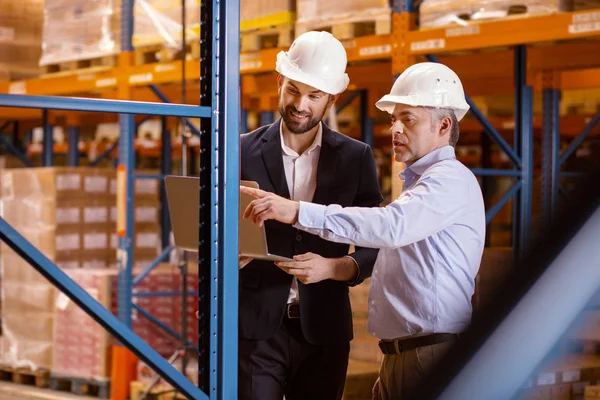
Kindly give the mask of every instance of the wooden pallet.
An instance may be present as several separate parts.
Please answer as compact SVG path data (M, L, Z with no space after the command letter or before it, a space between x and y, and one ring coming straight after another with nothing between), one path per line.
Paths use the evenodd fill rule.
M297 23L295 33L298 36L308 31L326 31L330 33L340 40L344 40L353 39L359 37L375 35L386 35L391 33L392 23L392 19L390 14L386 13L384 14L366 15L354 18L332 19L330 21Z
M294 39L294 26L291 24L284 24L258 28L240 32L241 52L249 52L272 48L288 48L292 43Z
M16 384L27 385L34 386L38 388L47 388L50 384L50 374L48 370L38 370L34 371L28 368L20 368L0 367L0 380L12 382Z
M52 374L50 377L50 389L57 391L65 391L70 392L76 395L84 395L91 396L102 399L110 399L110 380L103 381L97 380L74 377L66 377Z
M183 395L176 393L173 388L163 385L155 386L146 397L145 400L175 400L186 399ZM148 387L147 384L139 381L135 381L130 383L130 400L140 400L142 395L144 394Z
M42 73L42 68L28 68L28 69L16 67L13 65L0 63L0 82L11 82L34 78L39 77Z
M181 50L179 49L170 47L164 44L156 44L150 45L140 46L134 49L134 65L142 65L160 62L177 60L181 59ZM187 43L185 50L186 52L186 59L196 59L200 58L200 40L195 40L192 42Z
M54 76L71 75L81 73L89 73L102 71L116 66L118 61L118 56L114 55L107 56L104 56L86 59L77 60L59 63L49 64L43 67L44 72L42 76Z

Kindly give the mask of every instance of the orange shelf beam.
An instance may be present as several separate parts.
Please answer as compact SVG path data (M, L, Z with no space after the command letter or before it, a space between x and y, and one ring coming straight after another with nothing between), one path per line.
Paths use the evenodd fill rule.
M474 50L479 49L575 39L588 38L600 35L600 18L598 9L592 11L570 12L521 17L513 17L470 24L462 27L435 28L408 32L405 46L408 53L413 55Z

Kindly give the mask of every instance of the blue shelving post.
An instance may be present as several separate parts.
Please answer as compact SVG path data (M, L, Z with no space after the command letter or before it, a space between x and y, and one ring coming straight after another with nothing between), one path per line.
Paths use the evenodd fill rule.
M134 212L134 175L135 163L134 140L135 125L134 114L119 114L119 121L120 132L119 141L119 164L117 169L118 213L118 224L117 229L119 237L119 246L117 254L117 262L119 270L118 283L118 313L120 320L124 322L126 326L131 327L132 323L132 285L134 222L133 216ZM133 50L132 42L133 24L133 0L121 0L121 50L127 52Z
M43 167L49 167L54 164L53 145L53 126L49 123L48 118L48 110L44 108L43 113L43 139L42 162Z

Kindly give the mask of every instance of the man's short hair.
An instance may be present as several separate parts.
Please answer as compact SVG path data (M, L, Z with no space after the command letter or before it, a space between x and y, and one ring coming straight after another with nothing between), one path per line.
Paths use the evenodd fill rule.
M459 139L459 124L455 112L451 109L447 108L425 107L429 110L433 122L439 123L445 118L447 117L451 119L452 123L451 131L449 140L449 144L454 147L455 147Z

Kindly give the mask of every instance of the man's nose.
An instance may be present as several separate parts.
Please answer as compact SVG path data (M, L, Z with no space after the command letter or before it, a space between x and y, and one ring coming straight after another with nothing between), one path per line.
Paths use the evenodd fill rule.
M395 133L402 134L404 130L403 124L399 121L397 121L393 123L389 130L392 135Z
M297 98L294 105L297 111L300 112L304 112L308 110L308 99L303 96L301 96Z

